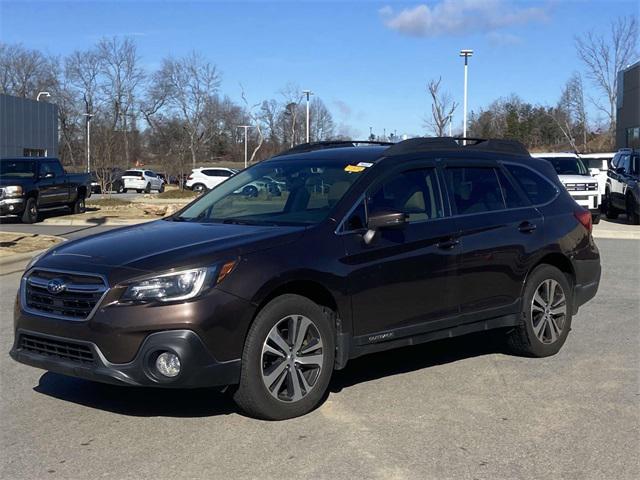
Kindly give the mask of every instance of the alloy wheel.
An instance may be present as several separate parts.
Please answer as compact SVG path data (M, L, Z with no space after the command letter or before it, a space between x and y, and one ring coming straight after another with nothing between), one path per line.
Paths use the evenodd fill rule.
M531 303L531 315L533 330L538 340L545 344L550 344L556 342L563 332L566 320L567 310L567 305L566 296L559 282L553 279L546 279L537 287Z
M289 315L276 323L269 333L263 344L261 362L263 383L271 395L282 402L295 402L302 399L313 389L317 382L324 363L323 344L318 328L309 318L301 315Z

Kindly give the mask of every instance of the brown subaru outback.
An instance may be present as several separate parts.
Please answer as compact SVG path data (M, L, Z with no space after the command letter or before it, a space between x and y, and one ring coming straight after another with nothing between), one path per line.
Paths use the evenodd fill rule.
M538 357L556 354L567 338L574 313L597 292L600 275L599 253L591 234L591 214L573 202L547 161L532 158L520 144L504 141L471 141L464 147L452 139L412 139L397 144L361 145L346 143L305 144L242 171L168 218L112 231L59 245L32 261L23 276L15 306L15 341L10 355L19 362L71 376L123 385L175 388L228 386L243 411L259 418L280 419L305 414L324 399L333 369L343 369L348 360L371 352L490 329L499 329L513 352Z

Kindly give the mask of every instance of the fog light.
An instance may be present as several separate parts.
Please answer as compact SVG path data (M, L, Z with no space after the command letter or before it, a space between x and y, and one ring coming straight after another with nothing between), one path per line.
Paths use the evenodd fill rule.
M178 356L172 353L168 352L162 352L157 358L155 364L157 370L164 376L169 377L173 377L177 376L180 372L181 366L180 360Z

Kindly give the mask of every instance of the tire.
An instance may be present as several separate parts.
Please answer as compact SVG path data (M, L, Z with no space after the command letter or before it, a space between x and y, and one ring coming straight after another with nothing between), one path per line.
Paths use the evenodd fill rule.
M626 201L626 211L628 219L631 224L636 225L640 224L640 216L639 205L636 203L631 195L628 195Z
M116 193L120 194L121 193L126 193L126 188L125 190L122 184L119 184L116 190Z
M81 214L86 212L86 208L85 201L84 197L79 196L77 200L70 205L70 208L73 214Z
M599 224L601 216L599 215L601 214L592 214L592 224Z
M128 190L127 189L123 187L122 190L121 194L122 193L127 193Z
M147 195L148 194L151 192L151 184L149 183L148 182L144 191Z
M197 183L192 186L192 190L197 193L202 193L207 190L205 185L200 183Z
M257 187L256 187L252 185L248 185L243 188L242 192L245 196L253 198L257 197L259 193Z
M523 298L523 309L521 313L521 323L508 333L507 344L512 353L519 355L531 357L546 357L556 354L564 344L571 328L572 312L572 284L565 274L555 267L547 264L543 264L538 266L530 273L526 283ZM546 306L545 290L547 285L555 286L555 294L551 305L558 305L554 308L543 310ZM565 297L562 303L560 294ZM555 315L551 312L558 311Z
M269 302L258 314L247 335L243 351L240 382L234 394L234 400L244 413L252 417L267 420L283 420L306 414L318 406L324 398L334 366L335 346L332 316L324 309L305 297L286 293ZM304 325L297 342L290 341L289 332L294 321L299 326ZM290 346L294 343L300 345L297 356ZM309 361L312 357L316 361L322 362L320 366ZM268 339L279 338L280 344ZM307 363L298 363L305 358ZM281 352L276 355L272 352Z
M610 192L607 190L603 199L602 206L602 210L608 219L617 219L619 214L619 213L611 204Z
M161 193L163 193L165 190L164 184L162 184L159 188L158 192Z
M36 198L32 197L28 197L26 202L24 210L22 214L21 219L22 223L28 224L32 224L38 222L38 207Z
M142 193L142 190L138 189L136 189L136 191L138 194Z

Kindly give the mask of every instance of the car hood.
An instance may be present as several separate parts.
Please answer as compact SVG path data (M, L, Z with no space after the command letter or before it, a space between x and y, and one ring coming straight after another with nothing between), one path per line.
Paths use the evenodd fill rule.
M160 220L122 228L64 243L54 248L37 262L37 267L96 273L109 277L116 281L143 272L157 272L180 268L196 267L243 256L253 252L292 242L304 233L305 227L236 225L230 224L182 222Z
M562 174L557 176L563 184L570 183L597 183L596 179L589 175L570 175Z

